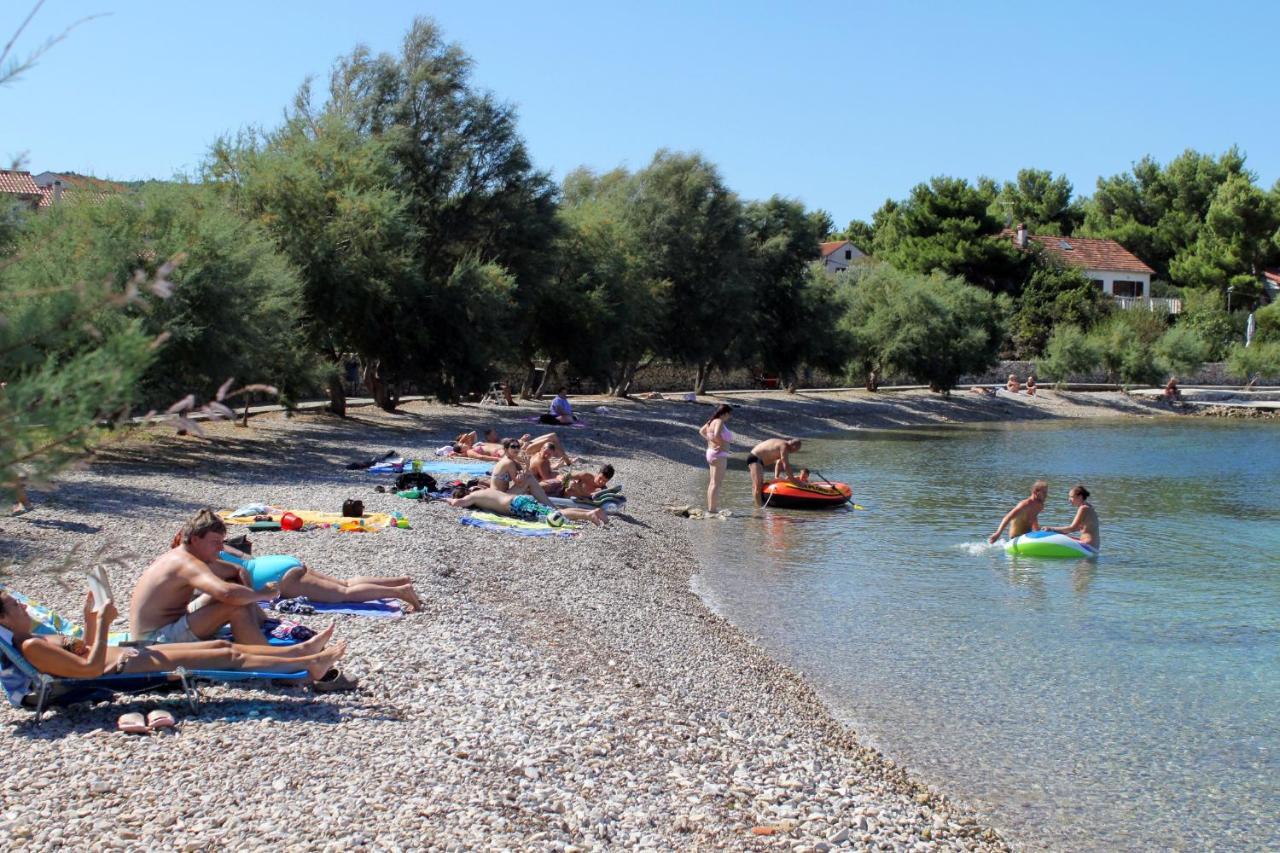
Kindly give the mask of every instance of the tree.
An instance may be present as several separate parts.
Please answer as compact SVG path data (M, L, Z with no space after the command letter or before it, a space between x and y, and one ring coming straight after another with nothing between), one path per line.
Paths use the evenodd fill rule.
M1101 360L1101 354L1095 343L1079 326L1068 324L1060 324L1054 328L1045 348L1045 357L1036 360L1036 369L1046 377L1060 381L1064 381L1072 376L1087 375L1097 368Z
M1115 239L1155 269L1158 277L1181 284L1171 273L1173 258L1196 242L1210 206L1220 186L1233 176L1252 177L1244 170L1245 156L1234 146L1218 158L1189 149L1163 167L1149 156L1136 163L1130 172L1098 180L1096 191L1086 204L1082 231L1085 235Z
M493 350L471 345L471 337L498 336L529 360L535 348L532 311L554 264L550 251L555 235L556 187L545 173L535 169L517 129L514 109L471 85L471 61L457 45L448 44L432 21L417 19L406 36L399 56L371 56L363 46L338 62L331 76L327 109L365 137L385 139L414 233L411 253L419 286L395 291L396 318L382 317L388 353L379 366L385 381L392 385L409 378L420 380L448 400L492 371L492 365L469 360ZM487 311L450 285L475 273L474 264L498 264L511 276L513 313ZM424 318L450 317L461 297L466 314L491 320L504 315L504 327L478 327L456 322L424 323Z
M1280 301L1258 309L1255 313L1256 328L1254 342L1259 343L1280 343Z
M994 293L1017 293L1026 277L1027 257L1014 248L1010 240L993 239L1001 232L1001 222L990 214L991 199L962 179L935 176L930 182L917 185L903 203L888 202L875 214L875 241L873 253L877 258L899 269L926 274L937 272L947 276L956 276Z
M1195 241L1176 256L1170 263L1170 275L1179 284L1226 293L1227 286L1234 286L1242 301L1261 298L1261 287L1257 277L1259 272L1280 260L1280 206L1272 196L1257 188L1247 175L1231 174L1218 186Z
M1073 199L1073 186L1064 175L1054 177L1051 171L1035 169L1020 169L1014 181L1007 181L999 187L990 209L993 217L1012 226L1022 222L1034 234L1070 235L1083 219L1083 209Z
M554 358L568 362L578 374L604 381L612 395L626 396L635 377L657 345L658 336L665 320L670 288L665 282L653 278L644 258L643 245L624 209L634 188L634 177L621 168L600 176L580 168L565 178L556 255L557 267L551 285L543 291L547 304L537 312L540 346Z
M1040 256L1033 267L1031 275L1018 302L1018 307L1012 322L1012 335L1019 357L1034 357L1043 352L1053 330L1060 324L1067 324L1086 331L1108 314L1111 308L1110 300L1080 270L1059 265L1049 256Z
M853 219L842 233L831 235L833 239L845 239L850 241L865 254L869 254L874 247L875 235L875 230L872 224L859 219Z
M754 297L743 266L744 250L743 210L741 202L724 184L715 166L700 156L659 151L648 167L636 175L633 194L625 208L628 225L637 235L637 245L650 280L669 282L669 307L665 313L661 344L664 354L684 364L696 366L695 393L703 393L711 368L725 364L732 346L748 326Z
M1208 347L1207 355L1208 359L1215 360L1223 357L1233 337L1233 327L1231 319L1224 307L1224 298L1214 291L1204 291L1190 290L1184 295L1184 310L1178 317L1178 325L1194 330Z
M850 338L854 369L866 371L868 387L873 389L878 376L905 374L929 383L933 389L947 394L964 374L984 371L996 362L1003 333L1001 319L1003 306L991 294L953 277L903 272L882 263L846 272L841 288L848 307L840 324Z
M373 367L397 359L402 336L393 330L405 322L405 310L420 298L423 288L414 257L418 231L408 212L408 199L397 189L400 173L390 154L395 129L376 137L361 135L338 115L328 112L317 115L311 106L309 88L304 86L283 126L264 136L248 135L216 143L206 165L206 178L227 192L241 210L264 225L301 275L301 328L311 346L329 365L325 378L332 413L345 416L346 404L341 371L343 359L353 353ZM382 406L390 405L386 384L376 384L371 390Z
M1090 343L1099 351L1101 363L1112 382L1117 380L1127 383L1149 383L1157 381L1163 371L1156 360L1155 345L1167 329L1163 318L1149 311L1121 311L1113 314L1089 334Z
M829 276L811 271L818 256L818 244L825 231L824 213L808 214L800 202L775 196L764 202L752 202L745 207L747 270L754 292L754 310L751 314L752 333L743 337L742 357L760 363L767 374L781 377L788 388L795 390L801 366L823 358L830 337L835 334L835 315L827 301L835 287Z
M1197 373L1208 357L1209 346L1196 330L1180 325L1167 330L1156 343L1154 349L1157 365L1166 373L1189 375Z
M1280 376L1280 342L1273 341L1260 343L1256 341L1251 345L1246 347L1237 343L1230 348L1227 359L1227 373L1235 378L1253 381L1259 379L1267 379Z

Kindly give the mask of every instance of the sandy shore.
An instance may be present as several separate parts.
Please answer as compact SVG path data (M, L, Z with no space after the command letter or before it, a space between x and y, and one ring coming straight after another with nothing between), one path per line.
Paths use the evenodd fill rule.
M35 512L0 520L0 563L10 564L5 581L69 614L77 614L83 593L60 585L54 569L69 560L84 562L101 546L138 555L110 573L121 595L192 510L207 505L223 508L255 501L336 512L347 497L361 498L369 511L406 511L414 529L355 535L328 530L256 535L255 553L292 553L334 575L411 573L427 603L424 613L392 621L339 616L338 635L351 641L345 669L363 680L359 693L316 696L302 689L206 689L202 713L192 716L173 695L60 710L38 727L27 712L4 709L13 769L0 782L0 835L9 847L202 848L207 846L406 849L784 848L788 849L1003 850L1007 845L972 812L921 786L833 720L805 682L767 657L689 591L696 565L686 531L692 522L661 511L663 503L699 503L687 484L703 462L695 429L719 397L698 402L579 400L590 427L561 431L570 451L590 465L613 461L630 497L627 516L571 540L522 539L463 527L456 509L373 492L380 479L340 468L348 458L392 449L424 455L464 428L496 424L504 435L541 429L521 421L536 410L414 405L395 415L359 408L345 421L318 414L257 417L249 430L214 424L208 439L157 432L108 451L37 498ZM933 423L1147 414L1160 410L1119 394L959 395L949 400L920 393L851 394L734 394L736 432L745 444L773 434L816 435L842 429ZM144 738L114 732L117 714L161 704L182 719L177 733Z

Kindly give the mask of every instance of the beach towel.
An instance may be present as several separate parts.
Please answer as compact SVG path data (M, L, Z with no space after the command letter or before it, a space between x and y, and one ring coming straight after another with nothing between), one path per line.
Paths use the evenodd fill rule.
M404 615L402 601L392 598L385 598L362 602L323 603L306 598L306 604L315 613L327 613L364 616L379 618L398 618ZM271 602L260 602L261 607L268 610L277 609L277 605L290 599L277 599Z
M492 463L484 460L458 456L443 460L421 460L417 470L421 472L435 474L459 474L486 475L492 471ZM401 463L395 466L378 466L368 469L368 473L374 475L401 474L414 470L411 463Z
M564 528L554 528L544 523L529 522L486 512L473 512L458 519L461 524L491 531L527 537L572 537L577 535L576 531Z
M571 423L563 423L557 422L553 424L546 424L558 428L562 427L567 428L586 428L587 424L583 419L579 418ZM522 419L526 422L538 424L544 424L542 420L542 416L533 416Z
M372 532L396 526L395 519L388 513L367 513L359 519L345 517L339 513L329 513L307 510L290 510L278 507L259 504L232 510L219 511L218 515L228 524L251 525L255 524L255 516L268 515L277 525L285 512L291 512L302 520L304 524L316 524L332 526L345 531L357 531Z

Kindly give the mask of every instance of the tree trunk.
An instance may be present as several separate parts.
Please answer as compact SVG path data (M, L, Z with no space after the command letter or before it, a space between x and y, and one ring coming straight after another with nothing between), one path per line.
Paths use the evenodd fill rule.
M707 381L711 368L710 363L699 363L695 380L694 393L699 396L704 396Z
M542 399L543 392L552 373L556 365L555 361L549 361L547 367L542 376L534 395L534 399Z
M339 368L335 367L329 377L327 385L330 399L328 411L340 417L346 417L346 398L342 375Z
M789 394L797 394L799 383L798 375L793 371L789 371L784 374L785 378L785 391Z
M619 398L627 398L638 365L632 365L624 362L621 366L616 384L610 390L611 396Z
M873 368L868 373L866 379L865 387L867 391L874 392L878 390L879 379L878 378L878 371Z
M395 410L395 403L391 397L386 383L382 377L379 360L374 360L365 366L364 377L364 382L377 406L385 411L391 412Z
M521 399L528 400L533 399L533 394L535 390L534 383L538 381L536 364L533 359L529 359L526 363L527 367L526 377L520 391L519 395Z

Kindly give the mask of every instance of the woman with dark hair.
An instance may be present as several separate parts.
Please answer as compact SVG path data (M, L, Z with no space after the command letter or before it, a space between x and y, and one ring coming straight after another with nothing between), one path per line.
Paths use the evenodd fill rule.
M729 404L721 404L715 411L712 416L698 431L706 442L705 458L709 467L709 482L707 490L707 511L715 514L718 510L718 496L727 466L728 448L733 440L733 435L724 424L731 417L733 409Z
M1095 510L1088 502L1091 493L1082 485L1076 485L1069 491L1069 499L1072 505L1078 508L1073 521L1069 526L1055 528L1051 527L1042 528L1049 531L1066 534L1080 534L1073 537L1082 543L1090 546L1095 550L1100 549L1100 535L1098 518Z

